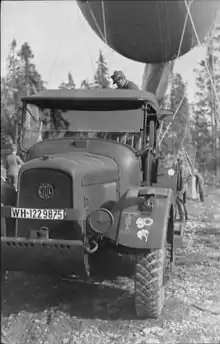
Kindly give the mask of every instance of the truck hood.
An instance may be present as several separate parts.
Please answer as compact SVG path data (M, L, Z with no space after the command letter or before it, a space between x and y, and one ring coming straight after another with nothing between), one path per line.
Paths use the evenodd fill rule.
M78 152L71 152L69 153L64 153L52 155L45 156L33 159L27 162L22 166L20 170L20 174L21 174L28 170L33 169L43 169L41 168L60 170L69 174L74 178L79 180L82 186L100 183L106 183L119 180L119 173L118 166L115 161L110 158L103 156L93 154Z

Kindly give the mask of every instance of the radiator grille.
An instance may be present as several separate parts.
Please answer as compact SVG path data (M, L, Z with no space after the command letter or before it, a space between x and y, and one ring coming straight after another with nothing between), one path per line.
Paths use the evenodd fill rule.
M26 171L22 174L20 179L19 198L18 206L25 208L59 208L61 209L73 207L73 197L72 193L73 191L72 178L67 173L52 169L34 169ZM79 235L79 226L73 221L65 221L37 220L18 220L18 230L17 235L20 237L29 237L30 230L39 230L40 227L45 226L49 227L49 238L54 239L62 239L75 240ZM53 189L53 195L48 199L42 199L39 195L39 189L42 184L47 185L51 185Z

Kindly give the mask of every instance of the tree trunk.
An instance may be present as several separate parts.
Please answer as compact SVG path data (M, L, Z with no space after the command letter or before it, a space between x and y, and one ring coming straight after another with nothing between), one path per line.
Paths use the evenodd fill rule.
M216 112L216 178L219 183L220 180L220 136L219 138L220 132L220 104Z
M196 184L196 178L193 174L192 179L192 192L191 190L192 194L192 199L195 200L197 199L197 195Z

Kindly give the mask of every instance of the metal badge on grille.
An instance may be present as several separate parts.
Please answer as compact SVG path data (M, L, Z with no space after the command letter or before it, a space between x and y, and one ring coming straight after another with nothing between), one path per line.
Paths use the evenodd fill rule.
M52 185L44 183L45 184L41 184L38 189L38 194L41 199L46 200L47 200L53 197L53 194L54 190Z

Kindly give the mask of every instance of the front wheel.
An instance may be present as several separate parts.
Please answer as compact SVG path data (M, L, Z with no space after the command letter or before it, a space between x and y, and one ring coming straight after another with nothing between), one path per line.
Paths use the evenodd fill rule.
M135 281L135 303L136 313L138 317L145 318L157 318L161 313L164 303L164 277L165 271L166 249L157 249L155 250L151 250L147 255L139 257L136 264Z

